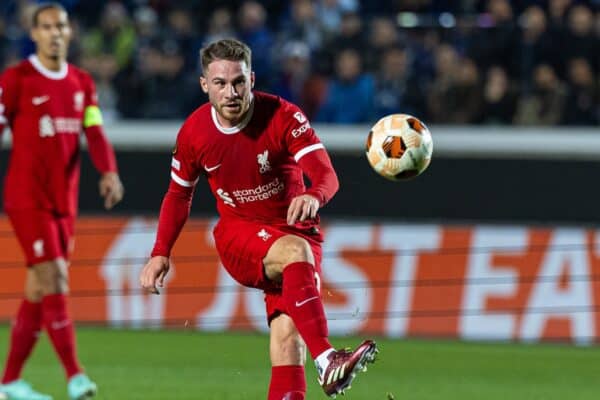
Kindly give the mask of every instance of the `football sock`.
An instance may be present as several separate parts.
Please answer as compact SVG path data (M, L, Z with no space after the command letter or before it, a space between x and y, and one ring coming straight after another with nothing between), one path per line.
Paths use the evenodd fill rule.
M19 308L12 328L10 344L7 360L2 380L2 385L19 379L23 367L39 337L41 328L42 308L41 303L34 303L27 300L23 300Z
M268 400L305 400L306 384L304 366L289 365L287 366L278 366L272 367L270 387L269 387Z
M328 328L322 301L316 285L314 274L314 268L310 263L304 262L296 262L286 266L283 272L282 296L288 313L306 344L313 359L325 351L332 348L328 340Z
M329 349L318 355L314 360L320 375L322 375L323 371L325 371L328 365L329 365L329 361L328 357L330 353L334 352L334 349Z
M64 294L54 294L43 297L42 302L42 306L43 322L55 350L58 355L65 370L68 379L74 375L82 371L77 361L76 352L74 328L67 311L66 299Z

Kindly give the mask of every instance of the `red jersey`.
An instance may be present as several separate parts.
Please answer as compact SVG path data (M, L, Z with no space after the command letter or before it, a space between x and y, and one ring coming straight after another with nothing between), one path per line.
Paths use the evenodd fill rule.
M201 174L206 176L213 194L217 200L217 208L221 217L233 217L285 224L288 206L291 200L306 191L302 171L297 162L308 153L324 148L304 114L294 105L276 96L254 91L251 107L245 118L238 126L231 128L222 127L218 122L214 108L208 102L200 107L187 119L179 132L171 166L171 178L181 186L192 187Z
M12 130L13 145L4 187L4 205L6 209L45 209L60 215L75 215L77 207L80 157L80 134L85 129L90 143L90 135L98 133L97 127L101 124L101 117L98 109L94 83L88 74L75 66L65 63L59 71L51 71L44 67L36 56L33 55L16 66L8 69L0 76L0 135L7 123ZM103 173L116 169L114 155L100 130L104 162L94 163Z

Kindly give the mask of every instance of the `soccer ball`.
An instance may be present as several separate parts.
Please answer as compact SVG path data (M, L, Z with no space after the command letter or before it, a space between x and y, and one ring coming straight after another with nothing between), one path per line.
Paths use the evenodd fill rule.
M432 137L426 125L417 118L407 114L393 114L382 118L370 129L366 143L366 155L370 165L380 175L390 180L397 181L415 177L424 171L430 163L433 147Z

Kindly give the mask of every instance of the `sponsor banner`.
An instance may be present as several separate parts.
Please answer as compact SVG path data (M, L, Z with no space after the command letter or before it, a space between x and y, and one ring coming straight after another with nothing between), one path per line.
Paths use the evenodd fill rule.
M354 223L339 221L324 226L322 293L332 334L376 334L391 337L450 337L470 340L513 340L524 341L563 340L585 345L597 342L600 329L600 232L581 228L553 228L478 226L460 226ZM263 297L260 291L241 287L230 278L220 264L215 250L211 232L214 221L190 219L173 250L173 266L161 295L144 294L139 288L138 276L152 248L157 220L136 217L111 219L86 217L78 219L74 252L70 269L70 307L76 321L121 327L194 328L205 330L237 329L267 331ZM20 248L14 238L6 218L0 218L0 320L12 318L22 296L25 269Z

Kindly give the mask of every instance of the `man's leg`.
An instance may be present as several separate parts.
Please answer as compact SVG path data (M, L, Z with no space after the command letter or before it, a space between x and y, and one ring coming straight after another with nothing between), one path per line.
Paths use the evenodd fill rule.
M37 287L35 277L32 270L28 270L25 287L25 297L22 301L12 327L8 355L1 384L7 384L19 379L24 365L32 351L39 337L42 323L41 300L41 293Z
M333 349L328 340L328 330L326 318L319 290L316 285L314 258L310 245L305 239L291 235L287 235L276 240L269 250L264 260L265 272L269 279L282 282L282 298L285 304L287 313L294 323L301 336L304 340L313 359Z
M67 264L63 258L59 258L54 261L46 262L34 265L32 269L35 273L38 281L42 290L42 321L52 344L64 368L68 379L81 372L82 370L77 360L74 330L73 325L69 316L66 301L66 295L68 291Z
M305 345L290 317L284 314L281 314L271 321L270 354L272 370L268 396L268 400L305 400L306 384L304 367L306 356L306 350Z
M333 397L349 388L358 371L366 371L366 364L375 361L377 350L376 344L370 340L366 340L353 351L335 351L328 340L328 330L324 309L317 284L317 280L314 256L310 245L306 239L292 235L287 235L279 238L273 243L263 260L266 276L271 280L276 282L281 281L281 297L284 304L285 312L289 315L311 354L319 373L319 381L326 394Z
M68 290L67 263L64 258L59 258L54 261L40 264L33 267L43 292L42 303L42 321L52 344L59 358L67 376L69 398L73 400L88 399L95 395L97 391L97 386L83 372L77 358L74 326L73 325L68 312L66 297Z

